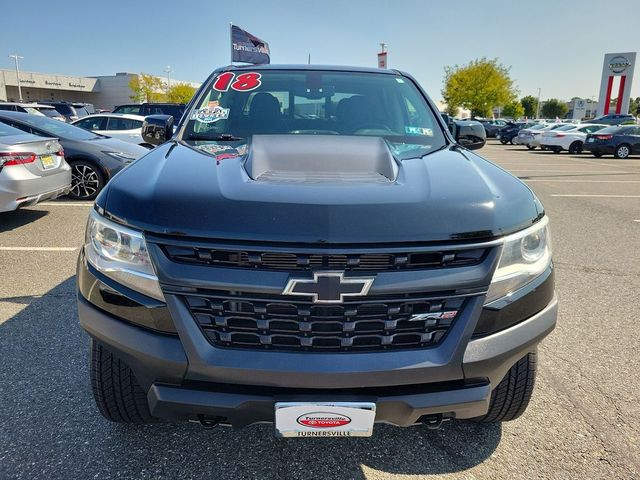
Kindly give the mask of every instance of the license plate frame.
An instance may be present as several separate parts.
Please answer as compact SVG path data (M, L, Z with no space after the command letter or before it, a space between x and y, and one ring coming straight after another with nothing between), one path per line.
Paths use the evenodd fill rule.
M275 402L275 434L279 437L292 437L296 438L313 437L370 437L373 433L376 409L376 404L372 402Z
M56 160L53 155L45 154L47 155L41 155L40 157L40 161L44 170L55 168L56 164Z

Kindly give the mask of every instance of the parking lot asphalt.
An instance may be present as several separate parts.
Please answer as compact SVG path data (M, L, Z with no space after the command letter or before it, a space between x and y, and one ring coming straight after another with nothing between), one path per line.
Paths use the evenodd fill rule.
M90 205L56 201L0 216L0 478L51 479L117 478L270 479L350 479L435 478L490 479L632 479L640 477L640 213L640 157L624 160L533 151L492 141L478 152L526 181L543 201L551 220L560 311L558 327L540 348L538 382L530 408L520 419L501 425L480 425L450 421L438 432L420 427L404 429L376 424L373 438L347 439L275 439L270 425L258 425L235 431L224 427L208 431L193 423L138 427L113 424L100 417L89 391L87 338L78 325L75 303L75 265Z

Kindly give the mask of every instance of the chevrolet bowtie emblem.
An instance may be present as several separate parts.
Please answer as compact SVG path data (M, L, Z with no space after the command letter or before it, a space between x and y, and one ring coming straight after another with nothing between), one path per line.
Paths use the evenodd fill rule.
M344 272L338 271L322 271L313 273L313 279L294 278L290 278L283 292L284 295L292 295L311 296L314 303L339 303L343 302L345 297L362 296L367 295L375 277L345 277Z

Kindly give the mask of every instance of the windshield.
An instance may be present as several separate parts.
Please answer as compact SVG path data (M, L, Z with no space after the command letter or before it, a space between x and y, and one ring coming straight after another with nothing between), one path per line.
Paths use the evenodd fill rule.
M547 127L547 125L545 124L536 124L530 127L529 126L529 130L537 130L542 129Z
M43 131L48 135L64 139L76 140L80 141L97 139L102 137L78 127L56 120L49 119L45 116L28 115L24 115L19 118L20 122L28 124Z
M399 159L424 155L445 145L445 137L431 109L412 81L399 75L368 73L316 71L242 71L224 72L216 77L189 111L181 139L208 152L218 150L211 148L211 143L229 142L246 143L252 135L286 134L295 135L346 135L383 137Z
M619 134L624 133L628 130L629 130L634 127L633 126L629 127L630 126L612 126L598 130L598 134Z
M41 113L48 117L54 118L57 117L59 118L62 115L54 108L47 108L39 107L41 108L36 107L37 110Z

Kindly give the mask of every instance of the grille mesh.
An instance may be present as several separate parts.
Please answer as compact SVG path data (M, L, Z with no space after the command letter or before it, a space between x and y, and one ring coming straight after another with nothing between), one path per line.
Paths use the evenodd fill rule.
M463 307L464 297L442 298L414 296L401 298L393 297L349 301L339 305L324 306L302 301L291 301L288 297L244 294L237 292L216 292L211 294L183 295L183 299L208 340L217 347L326 352L355 351L368 351L409 348L423 348L437 345L442 340Z

